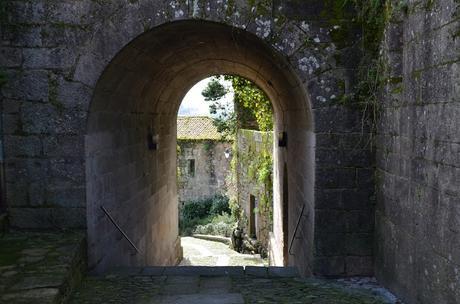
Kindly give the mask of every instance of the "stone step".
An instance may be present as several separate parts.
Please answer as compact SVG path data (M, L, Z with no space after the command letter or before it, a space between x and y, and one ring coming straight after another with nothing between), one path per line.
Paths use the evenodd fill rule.
M300 277L297 268L293 267L281 267L269 266L271 267L243 266L150 266L148 267L128 267L118 268L108 272L109 275L136 276L217 276L215 277L228 276L232 277L239 276L249 276L265 278L270 278L283 277L287 278L291 277Z
M181 295L161 296L155 299L152 303L165 304L243 304L245 303L242 295L238 293L225 293L217 296L214 294L191 294Z

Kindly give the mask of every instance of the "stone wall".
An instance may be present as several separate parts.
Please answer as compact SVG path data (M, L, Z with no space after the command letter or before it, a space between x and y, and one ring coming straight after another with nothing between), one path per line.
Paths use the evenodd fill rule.
M368 237L373 228L372 205L368 202L372 189L372 155L366 145L356 145L362 135L361 114L336 102L352 88L357 60L360 35L349 13L337 16L329 1L262 1L253 8L247 0L228 1L213 0L196 2L139 0L95 1L50 0L20 1L6 0L1 3L5 13L2 18L0 61L9 82L2 89L3 134L5 157L5 178L10 222L14 227L54 229L88 227L88 233L108 233L108 240L94 255L96 264L104 260L124 264L158 261L172 263L177 245L175 235L177 202L175 178L175 121L179 104L188 89L196 82L212 74L237 74L256 83L273 102L276 138L281 131L287 133L287 146L274 149L274 227L283 227L283 219L289 220L284 231L274 231L276 243L284 254L277 259L298 266L302 274L340 275L369 273L371 251ZM101 197L110 197L128 184L131 190L115 196L111 210L118 221L124 221L130 235L140 247L149 246L141 258L133 258L115 229L104 223L100 211ZM303 217L290 254L285 251L303 206L307 211ZM152 131L159 135L160 146L156 152L148 151L147 136ZM280 206L283 199L288 203L287 211ZM109 139L107 143L95 141L97 137ZM102 225L100 231L94 228L94 222Z
M268 158L272 161L273 147L273 133L241 129L237 135L237 154L236 177L238 196L237 200L238 204L244 211L244 218L243 227L246 233L251 237L251 213L253 215L255 230L255 235L257 239L266 250L269 247L270 233L273 232L273 221L272 216L273 204L272 175L273 163L270 164L270 171L268 178L270 185L265 184L265 181L259 181L260 170L268 169L261 163ZM251 196L253 196L255 210L251 208Z
M436 0L432 1L409 1L407 9L395 13L386 29L383 60L387 65L390 80L384 89L382 114L377 137L377 178L376 239L376 277L407 303L458 303L460 296L460 87L460 73L459 2L452 0Z
M176 265L181 259L180 239L178 237L178 218L176 178L176 154L175 127L167 125L165 117L160 118L153 115L125 115L106 111L102 113L94 112L91 117L85 144L86 150L86 171L88 250L89 269L98 272L103 272L111 268L129 265L135 266L154 265ZM159 138L156 149L150 149L146 141L150 127L154 125L155 135ZM118 230L101 208L105 208L110 215L132 242L137 246L138 253ZM176 117L172 116L169 120L172 125ZM157 125L160 119L164 120L162 126ZM123 125L119 125L119 119L123 120Z
M212 140L178 140L179 153L177 162L178 166L178 181L179 203L192 200L211 198L216 195L221 194L225 195L227 188L227 179L230 173L231 154L227 159L224 154L227 149L231 150L231 143ZM194 160L195 173L191 175L189 171L189 160Z

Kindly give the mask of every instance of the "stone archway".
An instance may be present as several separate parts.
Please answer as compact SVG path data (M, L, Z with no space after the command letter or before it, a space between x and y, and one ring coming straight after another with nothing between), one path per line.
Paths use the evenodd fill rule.
M155 265L175 265L180 254L180 244L178 240L176 173L176 116L182 98L192 85L204 77L216 74L237 74L254 82L266 92L273 104L275 120L275 134L282 132L288 133L288 144L286 148L275 147L274 182L274 263L282 266L286 258L284 245L289 235L295 230L295 222L289 223L289 231L283 231L283 170L285 163L292 177L287 179L291 190L289 208L294 215L299 205L307 204L308 227L301 240L302 248L312 248L313 233L314 137L311 107L303 85L284 59L256 36L246 31L218 23L196 21L178 21L160 26L137 37L121 50L105 69L96 86L89 113L86 144L87 219L89 260L90 268L100 271L112 266ZM304 274L311 273L312 250L297 250L296 255L289 259L289 264L301 266ZM122 238L102 210L101 205L110 212L138 248L139 252L134 254L130 244ZM149 150L148 137L156 141L157 147Z
M277 130L288 132L288 148L275 150L276 160L287 162L289 196L275 191L275 199L287 198L290 226L285 229L291 237L303 206L309 212L299 222L299 228L289 253L289 264L297 265L303 274L335 275L367 275L373 272L373 156L364 139L369 131L363 127L360 112L337 102L353 88L359 56L360 34L352 15L337 15L334 4L326 1L227 1L215 0L197 1L119 0L114 2L86 0L77 1L11 1L8 22L12 27L25 28L7 37L11 61L6 62L8 83L1 91L9 106L4 108L9 122L3 130L6 187L9 221L12 227L40 229L94 229L105 217L97 207L102 203L112 213L111 205L124 206L121 219L117 218L143 251L151 234L146 234L147 206L166 204L161 198L170 198L176 190L164 185L172 167L168 148L173 144L174 127L172 121L178 101L192 83L200 78L220 72L237 73L254 81L267 92L277 108ZM172 258L155 261L153 257L172 256L173 248L152 247L149 254L111 258L110 253L117 250L131 252L131 247L118 239L113 226L100 226L101 240L89 236L91 266L139 265L149 263L173 263ZM159 151L146 151L147 132L160 134ZM203 26L177 30L174 24L194 22ZM225 35L216 35L207 22L228 29ZM274 172L281 181L284 170L277 165ZM161 226L174 225L160 214ZM164 176L151 176L162 171ZM196 52L189 52L192 44Z

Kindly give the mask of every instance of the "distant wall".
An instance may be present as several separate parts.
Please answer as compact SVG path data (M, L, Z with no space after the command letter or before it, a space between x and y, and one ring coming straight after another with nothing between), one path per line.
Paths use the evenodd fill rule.
M209 198L219 194L226 194L227 181L226 180L229 175L230 170L231 154L229 158L224 157L226 149L231 150L231 143L212 140L178 140L178 154L177 158L178 174L178 181L179 203L191 200ZM191 162L193 162L194 172L190 171Z
M382 102L383 108L377 139L377 168L376 249L376 275L379 280L408 303L447 304L459 303L460 299L460 73L459 1L451 0L436 0L432 1L410 1L406 11L394 17L386 29L383 60L389 72L390 80L386 86Z
M244 211L245 216L247 220L244 224L245 231L249 236L251 233L251 214L253 214L252 219L255 219L255 235L264 247L268 248L270 231L273 231L272 225L273 201L273 190L272 173L273 165L270 166L270 172L268 177L269 185L259 180L259 176L263 159L273 159L273 132L262 132L250 130L239 130L237 138L237 163L238 203ZM251 195L254 199L254 207L251 206Z

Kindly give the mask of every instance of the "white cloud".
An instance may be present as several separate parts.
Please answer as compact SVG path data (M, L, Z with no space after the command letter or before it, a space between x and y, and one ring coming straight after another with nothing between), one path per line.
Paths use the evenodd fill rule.
M209 104L200 93L204 90L211 78L205 78L197 83L188 91L183 100L180 106L178 114L180 116L211 116L209 109ZM227 88L230 88L230 92L225 96L223 97L222 101L228 104L233 104L233 93L231 89L231 83L228 81L222 81Z

